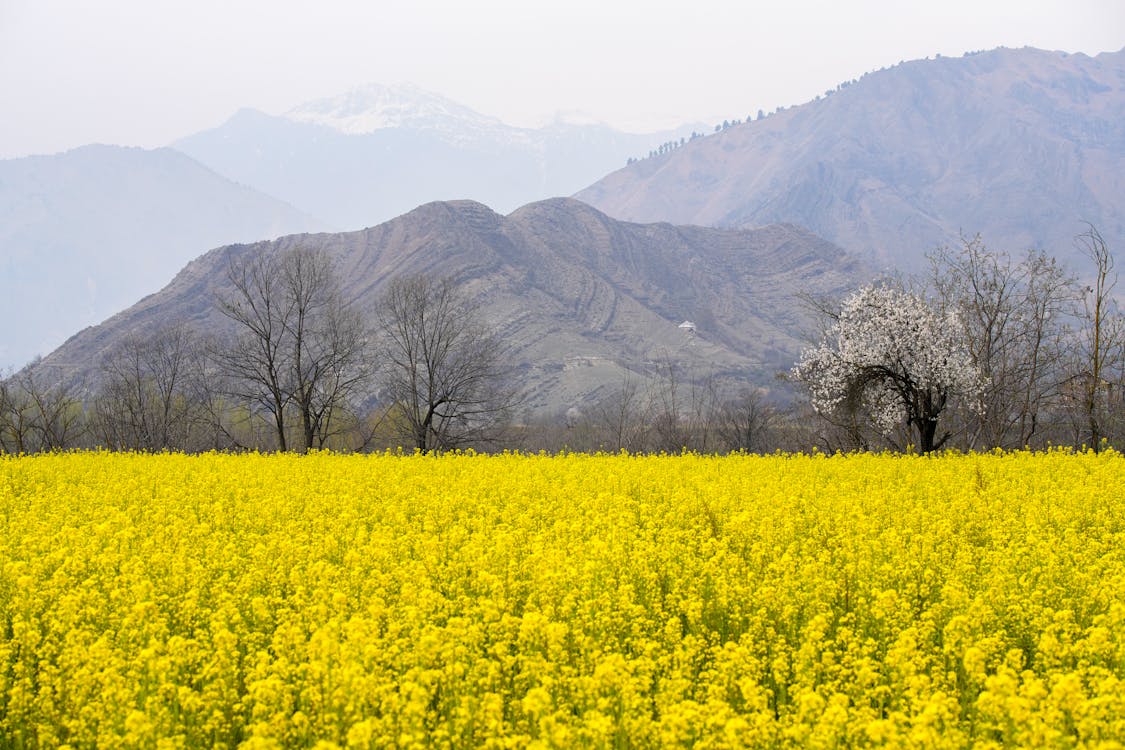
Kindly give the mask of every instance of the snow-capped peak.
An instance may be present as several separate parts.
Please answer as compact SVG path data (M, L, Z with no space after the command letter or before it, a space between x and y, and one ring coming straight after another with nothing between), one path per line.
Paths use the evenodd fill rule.
M390 86L369 83L338 96L311 101L295 107L283 116L289 120L326 126L347 134L367 134L381 129L405 127L440 130L476 130L503 127L501 121L481 114L439 95L410 84Z

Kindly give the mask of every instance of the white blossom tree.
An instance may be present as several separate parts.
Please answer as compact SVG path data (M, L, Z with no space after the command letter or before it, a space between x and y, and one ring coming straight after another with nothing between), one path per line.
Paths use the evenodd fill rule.
M857 291L843 301L839 313L818 346L805 350L791 374L810 388L812 404L818 413L829 415L847 409L865 409L877 427L886 435L900 424L917 433L917 448L925 453L942 447L951 434L947 431L938 438L938 419L953 397L963 397L971 406L979 403L983 381L967 350L963 326L956 312L936 310L918 295L874 284Z

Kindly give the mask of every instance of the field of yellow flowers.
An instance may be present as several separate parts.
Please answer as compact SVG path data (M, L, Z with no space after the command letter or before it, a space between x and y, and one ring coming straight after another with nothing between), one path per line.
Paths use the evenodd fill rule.
M1059 452L941 456L532 456L146 455L87 453L0 459L0 748L345 747L1120 747L1125 734L1125 461L1120 454Z

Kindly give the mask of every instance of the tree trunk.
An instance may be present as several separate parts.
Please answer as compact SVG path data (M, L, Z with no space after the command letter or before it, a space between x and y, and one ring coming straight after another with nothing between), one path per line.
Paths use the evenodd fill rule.
M435 410L431 407L427 412L425 417L419 425L416 431L415 438L415 447L424 454L428 451L428 434Z
M281 453L287 451L287 446L285 433L284 416L284 409L278 409L275 413L275 423L278 440L278 448Z
M311 404L304 400L300 405L302 420L303 435L304 439L303 452L307 453L313 448L315 439L315 429L311 411L312 412Z
M926 454L932 452L935 448L935 437L937 429L937 419L922 418L917 423L919 438L919 449L921 453Z

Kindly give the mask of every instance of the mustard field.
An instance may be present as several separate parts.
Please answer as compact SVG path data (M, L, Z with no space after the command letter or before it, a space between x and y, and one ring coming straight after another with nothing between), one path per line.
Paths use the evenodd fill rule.
M1125 460L1118 454L1052 452L921 457L883 455L762 457L202 455L72 454L0 459L0 748L545 747L1121 747L1125 736Z

